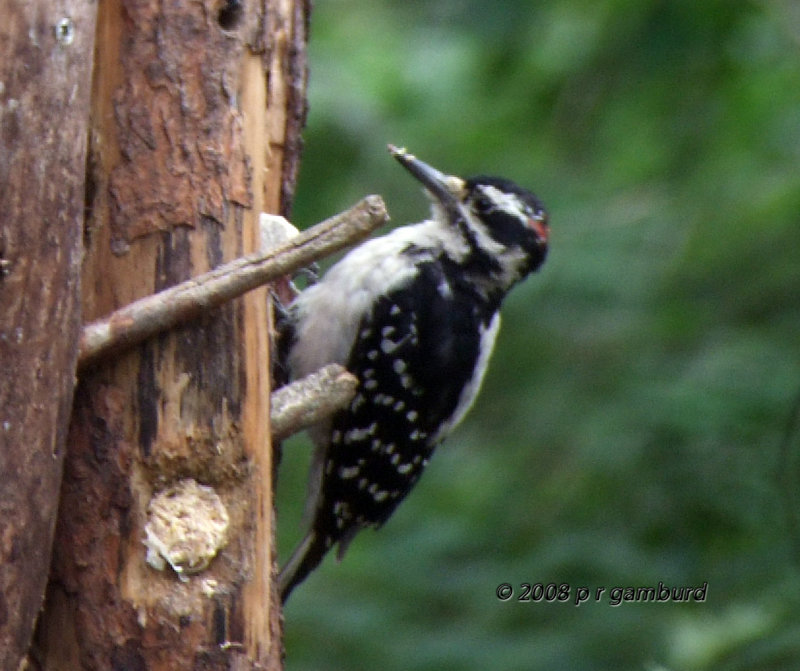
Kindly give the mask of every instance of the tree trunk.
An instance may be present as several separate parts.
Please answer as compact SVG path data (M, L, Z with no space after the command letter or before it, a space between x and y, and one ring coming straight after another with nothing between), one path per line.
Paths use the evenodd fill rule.
M72 401L80 320L79 297L88 107L95 33L96 3L82 0L66 3L43 0L8 0L0 4L0 370L0 605L0 669L18 669L28 650L35 620L43 601L60 485L66 432Z
M43 669L277 669L281 666L280 609L273 587L272 463L269 435L269 335L266 291L262 289L206 314L202 319L156 338L82 373L73 407L47 600L37 635L36 655ZM104 0L99 7L92 97L82 302L85 322L256 249L260 211L286 213L290 206L305 106L305 44L308 7L303 0L201 0Z

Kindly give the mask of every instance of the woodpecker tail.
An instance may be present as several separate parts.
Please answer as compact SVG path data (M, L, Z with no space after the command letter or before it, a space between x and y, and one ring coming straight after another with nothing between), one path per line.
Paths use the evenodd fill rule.
M330 546L325 544L325 539L319 536L311 529L294 551L289 559L281 570L278 577L278 588L282 603L286 603L293 589L299 584L319 565Z
M304 581L311 572L318 567L327 552L335 544L339 544L336 556L338 562L342 559L351 541L362 528L358 525L352 525L334 536L326 536L318 531L311 529L294 551L278 575L278 588L282 603L286 603L290 594L297 585Z

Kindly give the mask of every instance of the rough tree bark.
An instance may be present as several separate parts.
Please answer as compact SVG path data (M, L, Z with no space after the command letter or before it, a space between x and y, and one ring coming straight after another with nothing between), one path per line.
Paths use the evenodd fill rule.
M43 601L62 470L65 436L72 401L80 317L79 293L85 160L96 7L91 1L11 0L0 3L0 660L0 668L16 670L27 653L36 617Z
M36 659L44 669L280 669L280 614L271 583L273 563L267 295L263 289L209 312L196 322L160 336L83 372L75 395L47 599L37 634ZM304 0L173 0L108 0L99 4L92 101L83 276L83 318L87 323L145 296L256 249L258 212L286 213L290 207L305 107L305 47L308 7ZM173 559L179 570L157 570L147 563L143 541L156 526L156 506L172 505L174 529L224 527L222 547L212 560ZM202 514L209 497L218 505L211 518ZM163 537L150 550L162 548Z

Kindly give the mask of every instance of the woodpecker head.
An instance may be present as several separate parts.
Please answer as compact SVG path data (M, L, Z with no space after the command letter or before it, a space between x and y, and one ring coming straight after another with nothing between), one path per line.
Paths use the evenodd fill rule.
M389 151L425 188L433 200L434 219L463 237L468 250L462 262L472 264L488 277L501 289L505 290L541 265L546 257L549 232L548 216L542 204L534 194L503 178L478 176L466 179L444 174L402 149L389 144Z

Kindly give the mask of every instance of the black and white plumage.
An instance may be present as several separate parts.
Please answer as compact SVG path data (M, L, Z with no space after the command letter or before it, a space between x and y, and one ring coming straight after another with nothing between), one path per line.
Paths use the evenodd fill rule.
M329 363L341 363L361 381L350 406L310 432L316 448L310 478L307 511L311 528L281 572L278 585L283 599L316 567L333 544L339 544L339 557L360 528L382 526L416 482L435 448L461 420L476 397L499 329L499 306L510 288L543 263L547 252L548 229L546 212L536 196L507 180L489 177L461 178L444 175L403 150L390 146L391 153L421 182L433 200L431 219L371 240L353 250L327 272L323 280L302 292L290 308L291 338L288 363L293 377L300 378Z

